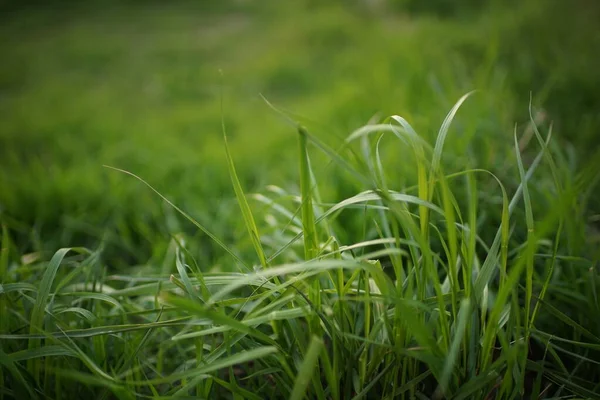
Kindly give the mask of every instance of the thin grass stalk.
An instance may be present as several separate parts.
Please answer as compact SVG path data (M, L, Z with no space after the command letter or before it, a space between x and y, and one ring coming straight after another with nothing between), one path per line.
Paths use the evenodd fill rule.
M365 294L365 298L363 302L364 312L364 327L363 329L365 338L369 338L371 333L371 299L369 279L369 273L363 270L362 274L363 290ZM360 388L362 390L367 382L367 364L370 358L370 345L366 342L362 353L359 357Z
M525 211L527 231L527 241L528 245L525 250L526 266L526 279L525 308L525 328L524 337L525 355L527 355L529 347L529 340L531 325L531 307L533 287L534 252L530 244L537 240L535 235L533 215L532 207L527 182L525 178L525 173L518 145L517 137L515 128L514 138L515 144L515 149L519 173L523 187L523 199L525 207ZM521 384L524 384L525 374L525 367L527 356L521 357Z

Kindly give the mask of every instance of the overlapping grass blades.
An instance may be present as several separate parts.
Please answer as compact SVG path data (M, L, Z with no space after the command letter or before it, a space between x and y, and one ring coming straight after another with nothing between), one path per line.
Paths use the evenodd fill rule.
M253 253L222 242L180 209L174 208L220 245L239 272L208 272L210 266L197 266L186 249L187 235L175 233L160 275L153 265L112 276L100 267L101 259L94 254L86 260L74 259L75 269L64 264L68 249L59 250L47 264L27 265L14 259L6 229L2 238L0 306L11 316L0 324L3 395L35 397L44 390L59 398L101 394L99 398L177 398L191 396L202 398L432 399L513 398L569 395L592 398L599 393L597 359L600 349L600 326L584 313L568 309L574 304L597 311L598 278L595 265L586 254L574 252L571 243L583 240L567 217L573 209L580 213L577 187L593 185L595 178L592 173L569 174L550 146L550 132L545 140L536 125L532 125L540 148L538 154L522 154L516 132L506 150L515 160L513 179L475 165L457 169L443 154L452 149L451 124L466 96L453 107L441 126L434 147L429 146L404 118L396 116L350 133L341 150L334 150L306 128L298 128L300 193L290 193L281 188L252 198L244 192L224 135L227 166L242 218ZM327 204L318 195L322 172L314 168L310 156L315 148L363 187L356 195ZM399 187L389 176L382 151L408 152L407 160L414 160L409 187ZM342 218L361 218L360 240L345 243L339 235ZM391 147L382 149L382 136L392 137ZM251 198L257 200L264 209L254 212ZM552 202L543 200L548 187L552 187ZM277 244L269 258L264 249ZM366 159L359 162L353 157L359 152ZM360 152L351 149L358 141Z

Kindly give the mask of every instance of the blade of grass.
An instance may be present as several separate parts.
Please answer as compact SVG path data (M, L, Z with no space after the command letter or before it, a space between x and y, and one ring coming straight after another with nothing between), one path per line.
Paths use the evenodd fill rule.
M197 368L171 374L168 376L155 378L145 381L135 381L130 383L140 385L155 384L155 385L168 383L170 384L177 381L211 373L228 367L253 361L276 354L278 351L274 346L264 346L248 350L242 351L227 357L214 360Z
M265 254L262 245L259 232L257 227L251 210L238 177L233 160L231 156L227 140L224 120L222 116L222 125L223 137L229 172L230 177L238 204L242 212L243 219L252 243L262 267L265 268L268 266Z
M448 113L441 126L437 138L432 157L430 174L429 178L428 201L432 201L433 196L435 179L439 172L444 144L451 124L461 106L468 97L475 92L471 91L460 98Z
M451 345L445 360L444 366L439 384L442 393L448 395L448 385L459 356L460 348L463 337L466 332L467 323L471 315L471 307L469 299L464 299L461 303L455 328Z
M508 240L508 232L509 228L508 224L509 218L512 214L521 197L523 189L523 182L521 182L507 207L503 203L502 220L491 247L475 282L475 294L478 300L481 299L484 289L494 276L495 268L497 264L498 250L501 244L504 249ZM530 166L525 176L524 182L528 182L540 163L544 153L540 151ZM546 141L548 143L552 135L549 135ZM504 193L504 186L502 188ZM504 259L504 255L501 257Z
M226 326L230 326L232 330L244 333L253 337L254 337L264 343L275 346L277 345L275 341L268 336L257 329L249 326L218 311L216 311L192 301L165 293L164 298L166 302L196 315L210 319L217 323Z
M58 269L67 253L73 251L80 253L88 253L89 251L83 248L63 248L56 252L48 264L45 271L39 286L34 306L31 313L29 334L42 332L46 306L49 298L52 285ZM28 370L37 381L38 379L41 366L40 360L34 359L28 360ZM41 341L37 337L29 339L28 349L33 350L40 347Z
M318 364L319 355L323 347L323 343L321 339L315 336L313 336L303 361L299 369L297 377L295 381L294 386L289 398L291 400L302 400L306 395L309 384L312 380L321 378L315 376L313 373Z
M21 372L13 359L3 351L3 350L0 346L0 364L13 378L15 383L14 394L17 394L16 398L22 398L37 399L39 398L34 390L27 381ZM4 374L4 371L1 373Z
M299 126L298 130L299 136L300 166L301 191L302 203L302 221L304 237L304 248L305 260L310 260L316 257L319 248L318 243L313 205L312 187L311 184L309 162L307 144L307 133L305 128Z
M241 265L248 270L251 270L250 266L246 263L228 247L217 237L201 224L169 200L151 185L140 177L128 171L118 168L106 165L104 167L126 174L133 177L145 185L161 198L164 201L209 237L220 247L224 250Z

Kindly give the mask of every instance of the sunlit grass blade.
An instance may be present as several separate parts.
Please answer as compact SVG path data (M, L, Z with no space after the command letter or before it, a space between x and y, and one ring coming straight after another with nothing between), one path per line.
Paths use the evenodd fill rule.
M316 257L319 247L313 205L313 199L310 168L309 163L309 159L307 145L307 131L302 127L298 127L299 137L300 167L300 172L302 203L302 220L304 239L304 252L306 260L310 260Z
M430 201L433 195L434 187L434 182L437 177L440 166L443 149L450 126L459 109L464 102L473 92L469 92L461 97L448 113L441 126L438 134L433 152L431 163L431 170L429 180L428 200Z
M509 228L508 223L510 217L521 198L523 190L523 186L524 182L528 182L533 174L536 170L543 157L544 153L542 150L534 159L524 177L524 181L520 183L507 207L504 199L506 194L503 186L501 186L503 191L503 199L502 220L501 225L498 229L490 250L478 275L475 282L475 295L480 299L486 286L494 275L496 266L498 265L497 261L498 255L498 249L502 245L503 250L507 245ZM505 257L503 252L502 263L504 262ZM551 139L548 136L547 142Z
M417 168L417 179L418 195L420 199L430 202L431 198L429 188L427 173L427 160L425 154L424 147L417 138L419 137L410 124L402 117L395 115L390 118L396 121L403 127L405 131L409 133L410 142L415 156ZM425 237L427 236L429 219L429 211L425 206L420 206L419 210L421 234Z
M238 177L233 160L231 156L225 131L224 120L222 124L224 145L226 154L230 178L232 183L237 201L242 213L243 219L252 243L258 257L259 261L263 268L267 266L266 256L263 249L259 232L257 227L251 210Z
M72 338L64 334L63 331L63 336L68 343L64 343L63 345L75 354L85 366L90 371L99 378L109 382L118 383L116 379L101 368L92 358L89 354L84 351L76 344Z

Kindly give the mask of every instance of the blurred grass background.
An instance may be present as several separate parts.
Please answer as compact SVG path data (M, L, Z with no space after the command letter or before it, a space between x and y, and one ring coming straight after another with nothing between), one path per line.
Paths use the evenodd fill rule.
M463 1L316 1L86 2L0 2L0 215L20 253L53 251L60 246L104 246L104 256L112 268L162 258L171 234L183 230L195 232L137 181L101 167L104 163L137 173L227 242L235 242L246 234L236 210L225 162L221 128L221 95L231 149L245 189L260 192L268 183L295 190L288 182L297 182L296 140L294 130L265 104L260 95L291 114L324 141L337 148L345 136L375 116L402 115L431 143L447 111L461 95L476 88L479 92L462 108L452 130L445 162L457 167L482 166L501 173L510 160L514 124L524 130L531 92L534 106L548 125L552 120L559 142L572 156L573 167L597 153L600 122L599 3L591 0ZM357 189L340 174L328 174L325 196L331 202L353 194ZM390 149L386 157L397 172L397 190L411 184L410 160ZM222 255L203 235L196 235L194 254L200 262L213 263ZM316 159L317 171L329 168L325 159Z

